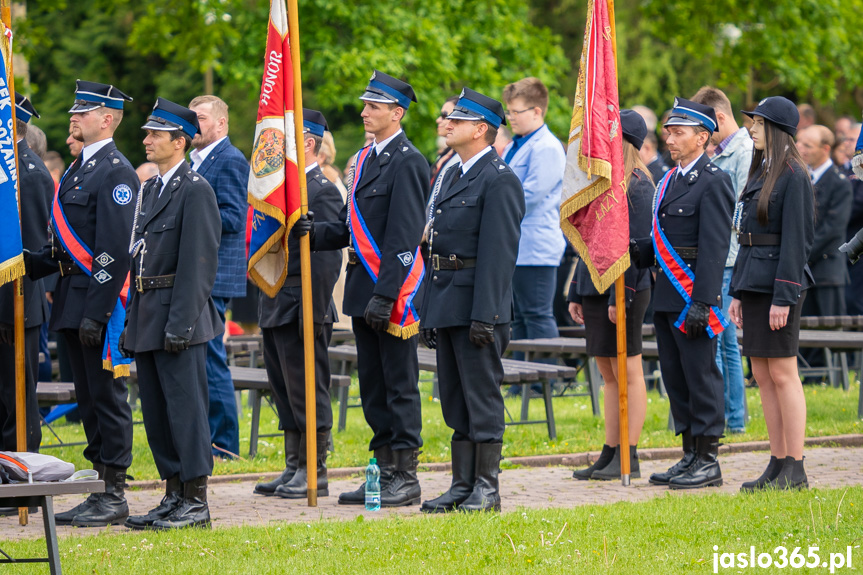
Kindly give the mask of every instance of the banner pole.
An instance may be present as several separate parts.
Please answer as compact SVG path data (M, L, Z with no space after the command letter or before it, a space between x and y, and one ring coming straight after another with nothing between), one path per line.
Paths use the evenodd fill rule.
M302 305L305 380L305 397L307 468L308 506L317 507L317 437L314 342L314 320L311 294L310 236L306 234L300 238ZM303 127L299 29L297 0L288 0L288 19L292 66L293 66L294 112L294 122L297 146L297 160L300 189L300 212L305 215L308 211L308 197L305 173L305 159Z

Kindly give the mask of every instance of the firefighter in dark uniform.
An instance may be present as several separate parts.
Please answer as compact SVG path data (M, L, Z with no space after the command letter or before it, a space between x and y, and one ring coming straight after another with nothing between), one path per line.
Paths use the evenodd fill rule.
M411 102L417 100L411 85L376 70L361 98L364 102L362 115L365 131L375 135L374 142L359 152L348 183L349 200L335 222L313 224L311 217L304 217L293 227L297 235L313 229L312 244L315 250L335 250L350 245L343 312L351 317L357 346L360 389L364 414L374 434L369 446L381 468L381 506L401 506L419 503L421 492L416 473L421 437L421 400L418 388L418 364L416 350L418 325L412 312L404 317L414 318L413 323L400 325L392 321L396 304L402 305L415 266L422 263L417 254L425 221L425 210L429 187L428 163L402 131L401 122ZM339 495L339 504L364 504L363 484L357 490ZM421 303L411 297L413 308Z
M429 248L427 291L423 304L420 336L425 345L436 350L442 411L447 425L453 429L451 444L453 477L450 489L439 497L422 503L421 510L425 512L501 510L498 477L504 429L504 405L500 390L503 378L501 356L509 342L512 317L512 277L515 269L521 222L525 212L524 191L518 178L492 148L498 129L505 119L502 103L465 87L449 119L446 142L458 155L460 162L451 166L435 187L429 210L426 237Z
M29 122L32 116L40 117L28 99L16 93L17 145L22 239L24 248L33 251L41 249L48 241L47 228L51 203L54 193L53 179L42 161L28 145L25 139ZM32 280L25 276L23 280L25 341L26 429L26 450L38 453L41 437L41 422L36 395L36 386L39 362L39 338L41 325L48 319L48 307L42 279ZM16 412L14 338L14 286L11 282L0 287L0 450L18 451L16 432Z
M676 434L682 435L684 457L666 472L651 475L650 482L680 490L722 484L721 471L717 460L719 441L724 429L724 382L716 362L716 337L728 323L720 311L722 278L730 241L734 200L730 177L710 162L704 151L717 122L713 108L677 98L665 126L670 134L667 144L677 166L659 182L655 198L653 238L633 239L633 256L641 268L659 264L654 294L654 319L662 374L669 396Z
M275 298L261 294L259 309L259 324L262 328L265 362L279 417L279 428L284 431L285 470L273 481L256 485L255 493L294 499L307 498L307 468L305 398L305 379L300 252L299 240L291 235L288 240L288 270L284 285ZM314 345L316 389L318 496L328 496L326 460L333 419L329 393L330 371L327 349L332 335L333 323L338 320L332 293L340 272L342 256L340 251L324 251L311 254L311 278L315 341ZM318 222L337 221L343 202L340 192L334 183L325 178L316 161L306 165L308 204ZM322 113L304 108L303 115L305 158L312 160L319 152L327 124Z
M217 270L221 223L215 194L208 182L190 168L184 158L199 127L196 114L189 109L159 97L143 129L148 133L144 140L147 160L159 166L159 175L146 181L137 204L131 242L127 245L132 256L132 283L127 326L120 344L122 350L135 357L144 422L148 440L160 477L166 481L166 493L160 504L146 515L129 517L125 526L135 529L163 529L211 525L207 497L207 480L213 467L208 419L208 388L205 364L207 341L224 333L224 327L211 296Z
M90 495L85 502L68 511L54 515L57 523L79 526L99 526L122 523L129 513L124 491L126 472L132 461L132 420L123 370L107 370L103 356L107 333L112 340L122 327L114 328L112 319L130 267L127 245L139 184L134 168L117 149L112 137L122 119L124 102L132 99L113 86L78 80L76 87L76 99L70 111L70 133L73 138L83 143L81 154L66 172L58 190L59 205L65 217L53 219L53 241L30 259L34 277L44 277L59 270L49 328L61 334L67 345L78 404L88 443L83 453L106 483L106 493ZM90 274L78 266L85 247L92 257Z

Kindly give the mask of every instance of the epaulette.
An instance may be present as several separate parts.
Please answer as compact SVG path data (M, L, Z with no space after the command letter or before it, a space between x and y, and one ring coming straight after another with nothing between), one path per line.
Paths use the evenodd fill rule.
M702 174L703 173L707 173L714 174L721 171L721 169L717 166L711 162L708 162L704 167Z
M493 159L490 163L492 165L500 172L504 171L507 167L507 164L499 157Z
M121 163L121 159L117 157L116 158L117 152L117 150L113 150L106 155L106 159L110 159L109 165L112 166L116 166L120 164Z
M203 177L193 170L188 170L190 171L186 172L186 177L189 179L193 182L198 182L204 179Z

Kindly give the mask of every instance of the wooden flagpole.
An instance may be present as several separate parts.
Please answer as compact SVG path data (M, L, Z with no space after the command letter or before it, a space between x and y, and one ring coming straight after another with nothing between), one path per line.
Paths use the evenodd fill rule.
M630 461L629 438L628 403L627 352L626 328L625 287L624 272L615 280L617 320L616 325L617 343L619 410L619 424L620 440L619 444L621 468L621 481L623 486L630 486ZM614 0L607 0L609 19L611 43L615 62L615 81L618 75L616 36L614 8Z
M26 414L26 387L24 367L25 360L24 337L24 319L23 278L14 279L13 289L14 295L14 352L15 356L16 430L17 450L23 452L27 450ZM13 146L17 165L17 132L14 78L12 63L11 44L9 63L7 70L7 84L9 88L11 103ZM0 5L0 16L7 29L11 29L11 13L10 0L1 0ZM28 525L28 509L22 506L19 510L19 525ZM20 181L17 187L19 216L20 223L21 200Z
M307 453L306 464L307 468L308 506L317 507L317 436L314 342L314 321L311 289L310 234L300 237L301 280L305 379L306 449ZM288 0L288 20L291 56L293 70L294 110L294 121L297 149L297 162L299 175L301 214L308 213L308 198L305 171L305 158L303 128L303 115L298 14L297 0Z

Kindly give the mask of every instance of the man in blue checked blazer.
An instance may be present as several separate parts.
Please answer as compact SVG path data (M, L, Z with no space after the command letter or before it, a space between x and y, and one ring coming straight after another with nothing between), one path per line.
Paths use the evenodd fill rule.
M190 155L193 169L206 179L215 192L222 221L217 274L212 294L213 300L224 323L225 310L231 298L246 296L246 262L245 229L247 209L247 187L250 168L248 161L239 149L232 145L228 136L229 121L227 104L217 96L203 95L193 99L188 107L198 115L201 130L194 138ZM209 390L209 423L214 456L230 457L239 453L238 416L233 385L226 359L226 353L222 338L215 338L208 342L206 366Z

